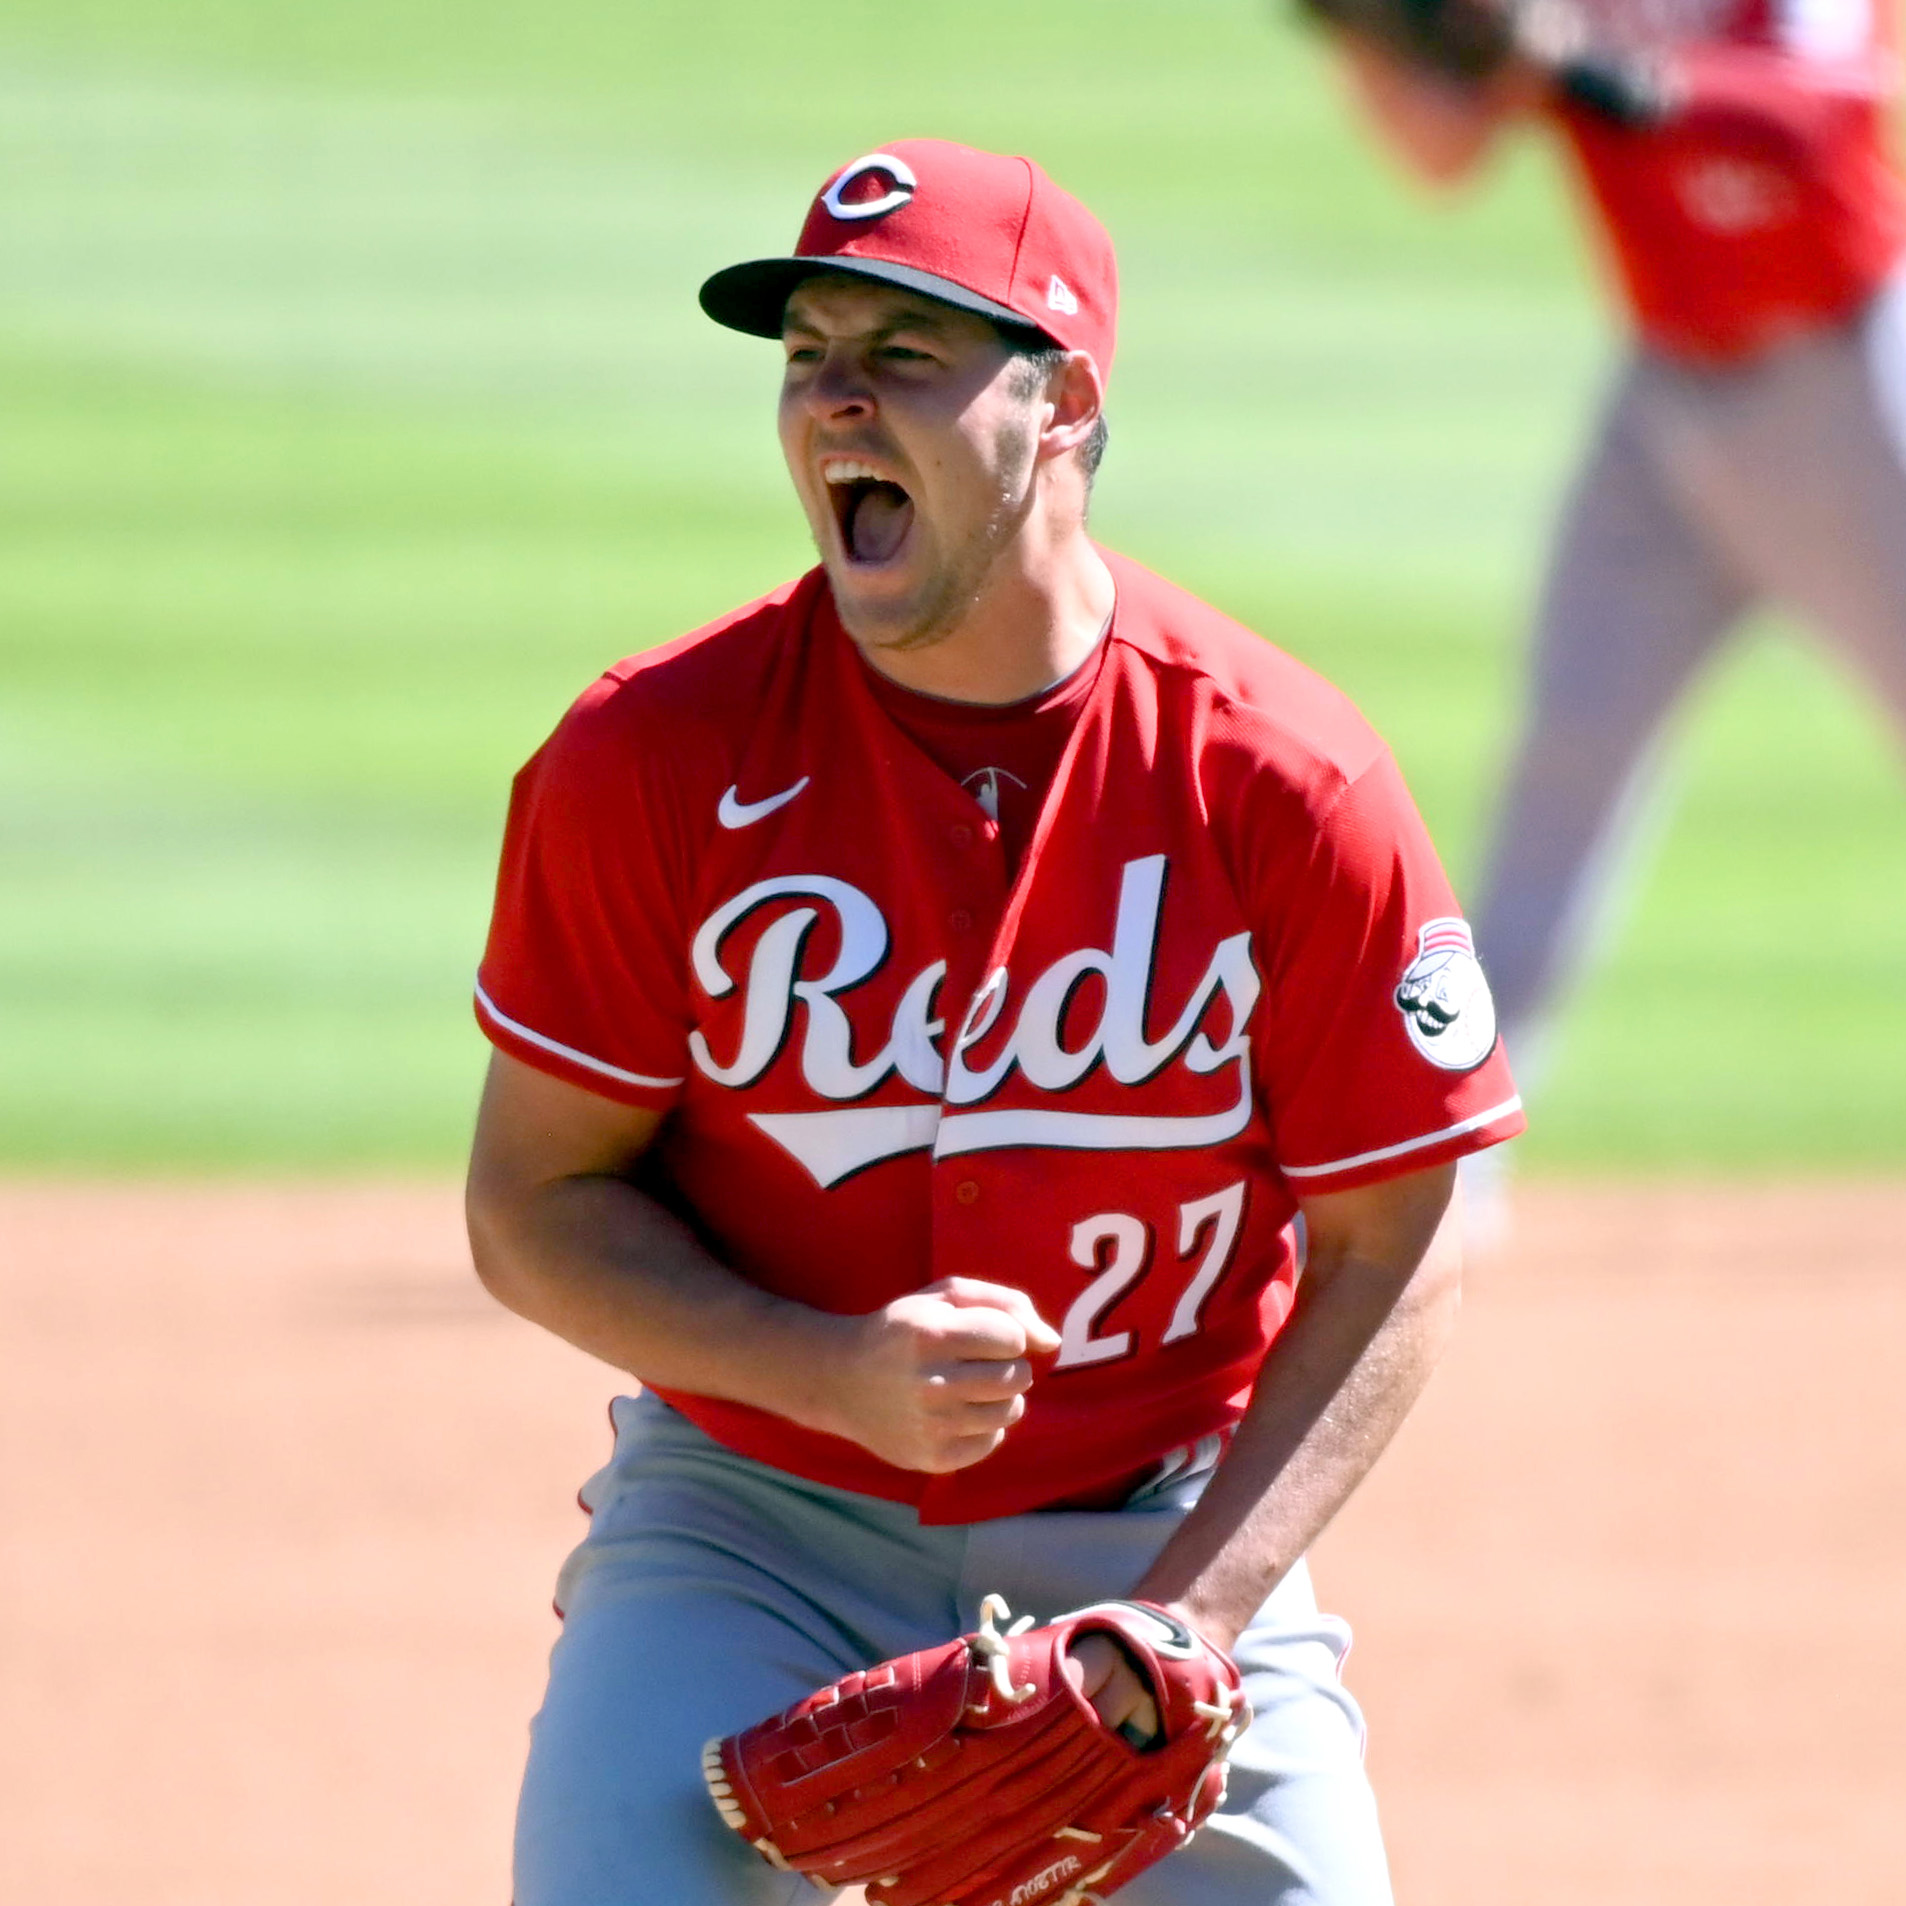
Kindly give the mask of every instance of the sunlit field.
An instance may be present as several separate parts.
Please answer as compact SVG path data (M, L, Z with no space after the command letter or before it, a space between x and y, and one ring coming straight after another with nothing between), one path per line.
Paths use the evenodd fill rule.
M1345 683L1395 744L1460 884L1472 870L1517 691L1517 652L1544 534L1614 351L1559 175L1531 151L1463 205L1430 206L1355 140L1312 47L1245 0L970 5L932 19L854 0L817 12L750 0L251 6L180 0L0 0L0 1162L15 1170L436 1168L456 1160L483 1051L466 1008L509 774L596 669L772 585L808 560L769 426L775 352L707 325L692 294L709 268L786 246L828 166L893 137L926 132L1031 152L1103 214L1121 244L1126 312L1097 521L1104 538L1197 589ZM1524 1149L1531 1168L1887 1168L1906 1155L1906 798L1891 750L1851 683L1769 624L1709 680L1672 745L1650 849L1575 1012Z

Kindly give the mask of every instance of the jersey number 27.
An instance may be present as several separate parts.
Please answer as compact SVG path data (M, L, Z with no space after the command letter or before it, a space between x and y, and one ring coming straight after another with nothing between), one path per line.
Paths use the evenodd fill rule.
M1069 1255L1075 1266L1098 1273L1068 1308L1061 1326L1061 1346L1053 1367L1060 1369L1091 1365L1125 1357L1133 1352L1133 1331L1098 1332L1119 1299L1149 1270L1152 1228L1131 1214L1109 1212L1082 1219L1070 1232ZM1197 1332L1203 1306L1231 1260L1245 1208L1246 1182L1242 1180L1210 1196L1183 1203L1178 1209L1177 1258L1189 1265L1202 1239L1204 1248L1177 1300L1160 1342L1167 1345Z

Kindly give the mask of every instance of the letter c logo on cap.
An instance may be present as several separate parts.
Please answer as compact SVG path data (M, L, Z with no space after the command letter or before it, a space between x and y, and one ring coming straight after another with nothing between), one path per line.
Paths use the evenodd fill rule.
M887 154L876 152L858 159L845 168L822 195L821 203L834 218L844 221L868 220L885 216L908 203L918 189L917 178L905 162ZM847 202L842 194L869 173L884 173L892 182L891 189L877 199Z

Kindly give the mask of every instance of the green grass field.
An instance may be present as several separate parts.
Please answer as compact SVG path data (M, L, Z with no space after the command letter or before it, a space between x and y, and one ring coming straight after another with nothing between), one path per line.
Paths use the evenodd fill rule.
M911 131L1032 151L1103 214L1121 242L1127 306L1098 520L1102 536L1218 601L1347 684L1395 743L1460 883L1473 863L1516 692L1516 647L1546 525L1612 349L1559 178L1531 151L1461 207L1426 209L1358 145L1311 49L1246 0L972 2L936 22L855 0L813 14L756 1L335 1L308 9L204 0L0 0L0 1162L15 1170L414 1168L457 1159L483 1051L466 1009L508 774L598 667L771 585L807 560L769 429L775 353L709 327L692 302L707 269L789 242L807 193L834 161ZM1906 793L1874 719L1811 652L1768 629L1730 658L1682 726L1660 842L1574 1015L1525 1151L1543 1167L1897 1168L1906 1154Z

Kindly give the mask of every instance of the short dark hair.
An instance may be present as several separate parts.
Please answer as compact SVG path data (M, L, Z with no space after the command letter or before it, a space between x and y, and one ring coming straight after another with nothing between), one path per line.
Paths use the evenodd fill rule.
M1046 382L1071 353L1036 330L1014 330L1001 327L1000 336L1019 366L1023 388L1027 394ZM1088 438L1077 453L1089 490L1104 456L1109 434L1105 416L1101 410Z

